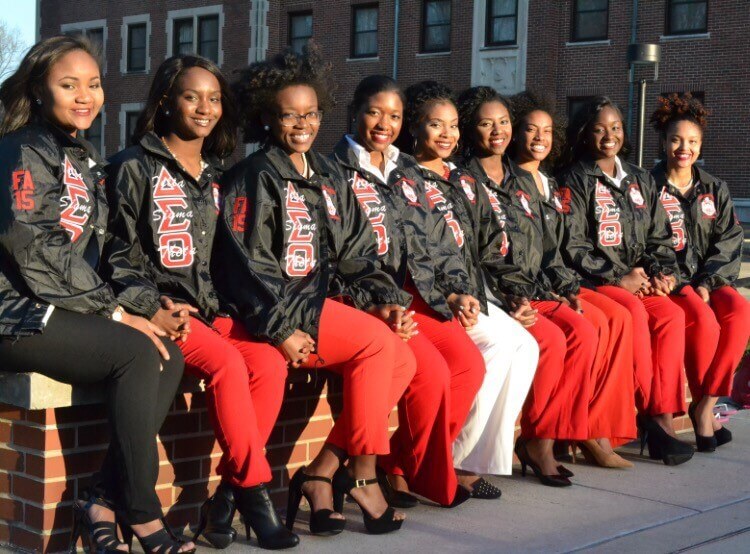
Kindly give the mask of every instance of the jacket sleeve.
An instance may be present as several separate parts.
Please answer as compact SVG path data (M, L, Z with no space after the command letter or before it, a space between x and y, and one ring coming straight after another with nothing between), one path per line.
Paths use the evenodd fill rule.
M692 281L697 286L703 286L711 290L730 284L738 277L741 265L743 236L743 230L736 218L733 203L726 183L721 182L716 190L717 214L712 235L709 241L709 247L702 264Z
M390 276L378 268L376 242L370 225L353 192L346 182L343 176L336 175L338 179L337 190L341 199L342 211L341 232L336 241L337 249L337 269L332 288L340 294L350 297L358 309L366 309L374 305L387 304L410 305L412 296L398 287Z
M112 208L110 212L110 234L106 250L106 254L108 278L117 294L118 302L129 311L150 319L156 314L160 307L160 294L153 277L156 273L150 259L144 252L138 232L142 209L149 180L149 176L134 168L131 164L127 163L119 166L108 178L107 187ZM150 240L150 234L143 238Z
M0 234L0 243L33 295L45 302L65 310L81 313L111 314L118 305L111 288L81 256L76 255L69 235L60 222L61 182L51 168L49 162L30 146L22 146L16 160L0 169L5 184L7 208L0 206L2 212ZM23 190L18 189L23 181Z
M561 252L564 222L563 215L556 212L553 217L554 222L549 221L546 217L542 217L543 239L543 250L542 267L544 272L550 280L555 293L565 296L572 294L577 294L580 288L579 279L575 272L565 265ZM542 213L546 210L552 210L547 206L542 206Z
M589 227L587 217L585 184L575 175L569 174L559 181L565 185L560 189L566 197L569 190L570 195L565 222L565 232L563 238L564 251L567 262L582 275L598 284L618 284L624 275L621 269L615 267L613 263L605 257L597 255L595 246L589 234Z
M289 318L290 300L287 296L287 281L281 270L281 249L279 237L283 237L283 230L280 226L282 207L274 190L276 186L269 175L262 173L250 183L250 177L242 171L231 171L222 178L222 187L225 192L222 219L225 258L222 269L227 285L226 294L249 333L278 346L292 335L297 327Z
M646 185L648 192L651 215L651 223L644 254L643 266L647 274L651 276L661 273L674 276L679 279L680 272L678 271L676 259L672 244L672 233L667 214L658 196L657 186L651 174L646 172Z

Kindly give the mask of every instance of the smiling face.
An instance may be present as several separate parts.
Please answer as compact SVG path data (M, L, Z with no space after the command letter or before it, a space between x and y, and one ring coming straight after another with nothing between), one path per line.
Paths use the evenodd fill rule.
M454 105L450 102L441 102L431 103L418 126L411 131L417 140L416 154L419 160L426 160L445 159L451 156L454 151L460 135L458 125L458 114Z
M517 151L518 161L521 163L534 160L540 162L544 160L550 153L553 141L553 122L551 117L547 112L540 110L535 110L526 115L521 123L519 136L514 137L518 145Z
M356 115L356 140L369 152L378 152L383 153L396 139L401 131L403 115L403 103L398 93L393 91L384 91L371 96Z
M293 85L284 88L275 95L275 114L267 114L264 118L264 124L269 125L271 130L271 135L275 142L289 154L301 154L310 150L320 127L320 121L312 117L305 118L301 117L291 126L282 126L282 117L289 119L291 115L306 115L319 111L317 95L314 89L307 85Z
M50 69L47 76L41 100L44 117L70 134L75 135L77 131L88 129L98 114L104 101L104 95L101 85L100 69L95 59L83 50L74 50L61 57Z
M185 140L208 137L215 127L222 115L222 106L221 89L218 79L208 70L198 67L191 67L183 72L176 82L171 119L172 129Z
M700 155L702 144L702 130L697 124L691 121L683 120L672 123L667 130L665 140L665 149L668 169L674 169L690 167L695 163Z
M620 152L623 145L625 135L624 134L621 112L610 106L605 106L599 113L586 134L586 138L589 150L595 160L613 158Z
M481 105L476 114L476 123L474 127L474 143L480 155L496 155L503 156L512 136L512 129L510 116L507 107L499 101L491 101Z

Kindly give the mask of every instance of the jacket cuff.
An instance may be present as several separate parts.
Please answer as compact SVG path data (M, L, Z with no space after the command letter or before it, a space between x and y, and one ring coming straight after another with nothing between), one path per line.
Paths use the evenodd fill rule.
M294 333L295 329L285 325L278 332L274 333L271 337L271 343L275 346L279 346Z

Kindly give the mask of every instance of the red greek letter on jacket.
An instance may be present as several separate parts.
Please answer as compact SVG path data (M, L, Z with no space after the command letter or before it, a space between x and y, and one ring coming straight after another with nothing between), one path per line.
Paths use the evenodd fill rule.
M154 220L159 222L157 232L161 262L164 267L169 269L189 267L194 263L194 247L193 238L190 230L192 223L192 211L189 211L185 193L183 189L184 183L176 181L163 165L160 171L156 177L152 195L155 208L153 215Z
M492 210L499 225L502 230L501 239L501 250L500 252L502 256L506 256L509 251L510 244L508 236L505 230L507 217L495 192L490 189L487 185L483 184L483 187L488 196Z
M81 175L70 162L66 155L63 164L63 184L66 191L60 199L61 211L60 217L62 226L69 234L73 243L81 236L93 210L92 204L88 189Z
M315 249L313 243L316 227L313 222L303 196L299 195L292 182L288 182L287 186L285 206L287 218L285 228L289 231L289 235L286 253L286 274L291 277L303 277L310 273L316 264Z
M16 210L29 211L35 209L35 202L33 196L35 188L30 171L26 170L20 170L13 172L12 177L13 191Z
M462 248L464 244L464 233L452 209L452 205L448 204L445 197L439 188L437 184L431 181L425 181L425 192L431 209L437 209L442 215L453 234L455 240L459 248Z
M600 182L597 182L595 196L596 209L595 209L599 223L598 235L599 243L602 247L609 247L620 246L622 239L622 230L620 220L620 212L608 188Z
M384 223L386 207L374 185L363 178L358 173L354 173L354 176L350 180L352 188L362 209L365 213L369 220L377 239L377 252L380 257L388 252L390 240Z
M246 228L247 208L247 197L236 197L233 204L232 217L232 230L238 232L245 232Z
M679 200L664 189L660 196L660 200L667 214L672 231L672 237L673 247L675 251L680 251L685 248L687 240L684 218L684 214Z

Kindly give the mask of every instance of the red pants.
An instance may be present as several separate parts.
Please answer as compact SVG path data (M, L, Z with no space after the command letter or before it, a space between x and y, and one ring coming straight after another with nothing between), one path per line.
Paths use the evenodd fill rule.
M540 350L539 364L521 415L521 435L526 438L584 440L588 438L588 420L589 380L596 350L597 332L593 325L570 308L556 301L532 301L531 305L539 311L537 322L528 330L538 342Z
M205 380L209 414L223 454L218 471L224 480L234 485L248 487L271 481L271 470L263 452L266 443L278 416L284 392L288 366L278 350L269 344L255 341L246 331L242 324L229 318L216 318L212 329L197 319L191 318L191 332L186 341L178 343L185 357L187 373Z
M609 298L590 289L582 288L579 294L584 310L583 316L597 328L598 346L594 361L590 380L589 419L589 438L610 438L619 444L628 441L638 436L635 424L633 400L634 393L633 332L632 317L626 308Z
M445 321L425 304L416 291L410 309L417 311L414 318L418 323L419 333L407 342L417 361L416 373L399 404L399 427L391 440L391 455L379 461L386 472L405 476L412 491L442 505L449 505L454 499L458 484L453 464L452 445L461 429L484 378L485 367L482 355L456 319Z
M750 305L744 297L730 286L721 287L710 293L710 304L705 303L690 285L670 297L684 311L686 320L685 335L685 369L693 400L696 402L706 395L713 396L728 396L731 392L732 376L744 353L750 332Z
M621 287L606 285L597 288L597 292L601 293L624 306L632 315L633 327L636 405L639 411L652 415L671 413L676 415L684 413L684 384L682 371L685 343L685 320L684 313L669 297L649 296L641 299Z

